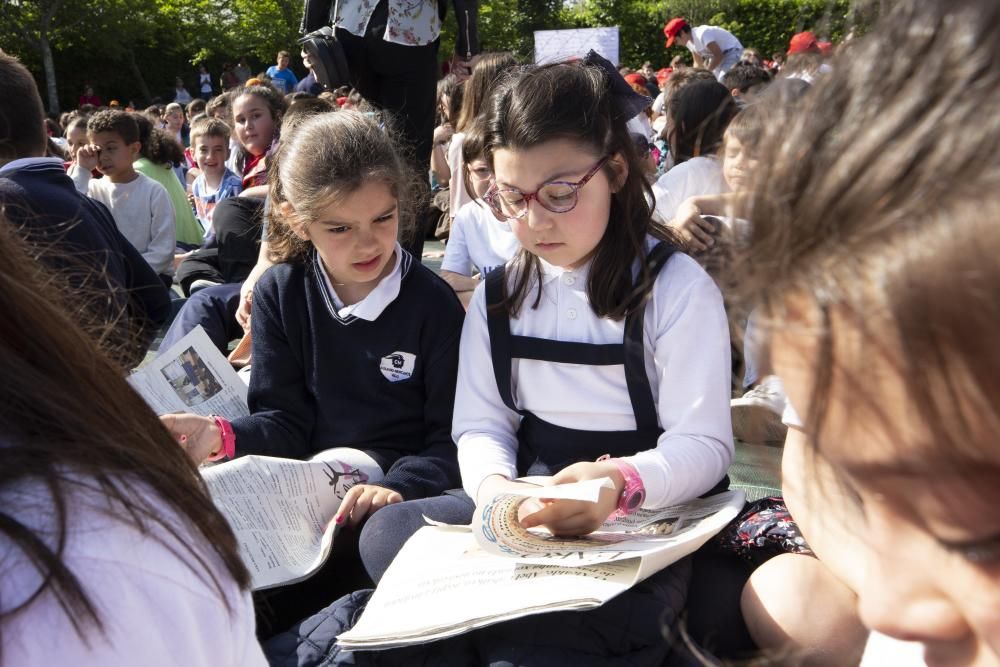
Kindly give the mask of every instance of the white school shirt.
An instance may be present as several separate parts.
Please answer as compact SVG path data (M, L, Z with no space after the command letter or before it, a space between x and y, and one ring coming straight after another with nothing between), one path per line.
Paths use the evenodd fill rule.
M704 60L709 58L713 55L708 48L708 44L715 42L722 53L734 49L743 50L743 46L737 38L726 30L713 26L703 25L694 27L691 31L691 38L686 46L693 53L698 53Z
M464 183L464 161L462 157L462 150L464 142L464 133L454 133L445 156L451 172L449 183L450 193L450 205L449 214L452 219L462 207L473 200L472 196L467 190Z
M104 624L106 635L92 626L84 629L89 646L80 638L50 588L22 612L5 620L0 647L6 665L72 665L76 667L99 667L124 664L163 667L182 665L186 667L263 666L267 664L255 634L255 616L250 591L241 591L203 538L165 509L162 517L180 533L181 541L152 520L146 520L147 534L104 513L111 501L90 481L69 477L67 511L67 540L61 560L80 582ZM20 604L37 589L40 578L37 570L6 536L0 536L0 588L3 592L3 608L8 610ZM0 498L6 507L16 507L18 519L51 545L52 507L47 492L38 484L28 483L4 490ZM202 566L186 549L191 544L206 562ZM221 585L221 595L203 568L208 567Z
M491 270L508 262L521 247L507 222L500 221L495 218L486 204L479 199L465 205L459 210L452 222L441 269L471 277L474 265L483 276Z
M344 319L353 316L368 321L375 321L389 304L399 296L403 271L408 269L413 259L411 255L403 251L400 245L396 242L395 249L395 256L393 269L388 275L381 279L372 291L357 303L345 306L343 301L337 293L326 269L321 271L324 280L323 284L327 294L339 318ZM314 260L322 265L322 260L314 249Z
M729 329L720 291L695 260L679 252L669 259L657 279L644 316L645 363L663 433L654 448L624 458L635 466L646 488L645 508L659 508L686 501L710 490L726 473L734 453L730 412L730 352ZM496 385L487 327L484 289L481 284L475 291L463 326L452 435L456 442L464 490L474 499L484 478L495 473L515 479L520 415L505 406ZM633 430L637 427L622 366L585 366L515 358L512 363L511 384L516 405L557 426L594 431ZM590 265L571 271L543 263L542 297L537 309L532 307L537 283L534 279L518 318L510 320L511 334L562 341L607 344L623 342L624 322L598 318L590 307L586 291Z
M655 202L654 218L666 223L672 219L680 205L687 199L694 196L719 194L729 192L723 176L721 162L714 156L698 156L676 165L663 174L652 186Z
M163 186L138 171L137 178L128 183L114 184L109 178L89 179L86 192L89 196L105 204L111 212L117 227L157 274L170 275L174 274L173 260L176 243L175 213L168 194ZM89 174L80 174L79 178L89 178Z

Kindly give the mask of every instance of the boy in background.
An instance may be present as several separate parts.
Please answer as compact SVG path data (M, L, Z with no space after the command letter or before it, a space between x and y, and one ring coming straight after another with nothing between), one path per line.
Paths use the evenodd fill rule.
M81 148L77 155L80 168L75 179L78 190L103 203L109 208L118 228L168 287L172 283L173 263L176 240L174 210L166 190L158 183L135 170L133 163L140 153L139 130L135 121L127 112L110 110L97 113L88 122L88 145ZM100 179L91 179L89 171L96 167L105 177Z
M192 193L198 220L204 228L207 241L213 236L212 216L215 206L224 199L237 196L242 190L242 183L240 178L225 166L230 154L231 129L226 123L215 118L201 118L192 125L191 134L191 142L194 158L200 171L199 175L192 184Z

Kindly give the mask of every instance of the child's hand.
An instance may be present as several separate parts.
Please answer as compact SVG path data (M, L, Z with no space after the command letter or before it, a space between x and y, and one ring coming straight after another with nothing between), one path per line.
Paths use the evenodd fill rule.
M434 128L433 137L433 144L442 144L450 141L454 133L453 127L449 123L445 123Z
M576 536L588 534L599 528L618 507L619 498L625 486L625 479L614 463L607 461L599 462L583 462L572 465L557 473L552 479L552 484L563 484L608 477L613 481L615 489L601 488L599 500L595 503L563 499L549 500L542 498L543 508L521 519L521 525L525 528L544 526L556 536Z
M697 252L703 252L715 245L715 235L717 231L714 224L702 217L702 211L688 199L679 207L674 217L669 223L680 235L690 250Z
M402 502L403 498L398 492L376 485L363 484L352 487L347 493L343 500L339 509L334 518L335 523L342 524L347 520L352 528L358 526L365 517L387 505Z
M213 419L189 413L174 413L160 416L160 420L196 464L202 463L211 455L221 449L223 445L221 432Z
M246 332L250 332L250 319L252 308L253 289L256 281L249 278L241 285L240 296L240 302L235 316L238 323Z
M77 162L80 168L84 170L88 173L92 172L98 166L100 150L98 146L91 144L86 144L77 150Z

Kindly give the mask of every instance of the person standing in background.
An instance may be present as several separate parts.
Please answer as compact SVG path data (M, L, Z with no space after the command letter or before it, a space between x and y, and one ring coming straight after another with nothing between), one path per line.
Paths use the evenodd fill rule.
M287 94L294 91L295 87L298 83L298 78L289 67L290 57L288 51L281 51L277 53L276 64L269 67L266 73L271 79L271 83L277 90L283 94Z
M199 89L200 97L207 102L213 96L213 88L211 76L204 64L199 65Z

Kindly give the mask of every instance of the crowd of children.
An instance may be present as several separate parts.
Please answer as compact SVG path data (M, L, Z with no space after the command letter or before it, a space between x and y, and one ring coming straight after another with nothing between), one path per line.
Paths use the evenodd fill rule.
M427 174L415 173L396 120L348 91L301 92L285 51L262 78L241 81L228 66L230 90L212 98L212 78L202 67L198 91L208 98L137 111L87 106L63 118L54 142L32 77L14 57L0 59L0 302L7 315L0 327L0 578L0 661L5 664L442 665L688 665L740 660L809 665L1000 666L999 497L1000 357L990 343L1000 316L996 189L1000 128L989 113L1000 100L1000 6L984 0L898 1L864 34L833 52L810 31L792 36L785 62L765 61L726 30L670 19L663 34L691 51L695 66L618 68L594 52L574 62L522 65L509 53L485 54L465 81L451 74L438 84L438 120ZM548 500L532 503L520 523L561 536L588 535L612 515L671 506L742 484L732 466L748 445L767 447L781 459L780 496L755 497L717 539L594 610L537 614L409 648L355 652L337 646L404 544L428 520L467 525L476 508L538 474L555 484L609 478L597 501ZM350 447L384 471L382 482L354 485L332 520L340 531L331 561L307 581L254 596L232 532L205 492L198 465L252 454L304 459L333 447ZM141 361L158 330L166 347L199 324L224 352L241 339L248 352L249 415L232 420L189 414L154 415L122 378ZM410 233L447 239L439 277L406 248ZM873 69L893 43L893 67Z

